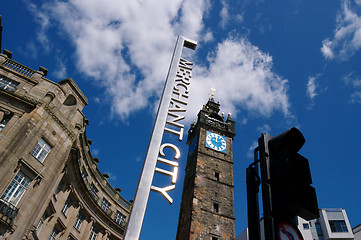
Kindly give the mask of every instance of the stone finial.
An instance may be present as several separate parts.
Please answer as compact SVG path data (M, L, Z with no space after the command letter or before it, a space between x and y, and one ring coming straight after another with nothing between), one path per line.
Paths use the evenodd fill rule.
M233 121L231 117L231 113L228 113L227 121Z
M48 70L47 68L40 66L39 68L39 72L42 72L43 76L47 76Z
M191 125L188 131L188 134L191 134L193 131L196 125L196 121L194 119L194 121Z
M214 96L216 91L218 91L214 88L211 88L212 93L211 94L211 100L214 100Z
M3 55L4 54L8 57L6 58L12 59L12 57L13 53L11 51L4 49L3 51Z

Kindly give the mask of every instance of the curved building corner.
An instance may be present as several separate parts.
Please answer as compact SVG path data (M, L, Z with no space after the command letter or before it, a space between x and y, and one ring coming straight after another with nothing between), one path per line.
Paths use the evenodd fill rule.
M123 239L126 223L132 205L119 194L120 189L115 190L107 181L107 174L102 174L97 167L98 159L92 157L90 150L91 141L86 138L86 128L88 121L81 111L89 101L71 78L56 83L46 78L47 70L41 66L37 72L13 60L11 52L4 50L4 54L0 54L0 239L91 239Z

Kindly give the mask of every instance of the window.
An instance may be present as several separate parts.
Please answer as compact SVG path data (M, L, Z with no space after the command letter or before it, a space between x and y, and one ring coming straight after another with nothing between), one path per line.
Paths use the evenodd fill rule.
M68 197L62 209L62 213L65 215L71 204L71 201L69 197Z
M319 222L316 222L315 225L318 237L319 236L323 236L323 234L321 226Z
M7 90L11 92L15 92L16 89L18 85L18 83L11 81L3 77L0 77L0 88Z
M219 181L220 177L220 173L219 172L215 172L214 175L216 180Z
M90 235L89 240L96 240L97 238L98 233L99 231L95 228L93 226L93 228Z
M36 227L36 231L38 234L39 230L43 224L45 220L44 215L43 215L38 223Z
M2 131L2 130L10 120L12 118L13 114L11 113L7 114L5 112L1 120L0 121L0 131Z
M82 167L81 170L81 176L85 184L88 185L87 175L88 177L88 175L84 167Z
M30 182L30 179L24 175L21 171L19 171L10 184L1 198L2 199L16 206L17 204L20 200L27 188Z
M216 237L214 237L213 235L212 240L218 240L220 238Z
M346 224L344 220L331 220L329 221L330 227L332 232L348 232L348 230Z
M97 192L98 194L98 189L95 187L93 183L91 183L89 191L91 196L95 199L97 200L98 199Z
M84 168L83 166L81 169L81 176L85 181L88 175L86 172L86 170Z
M56 228L54 228L49 238L49 240L55 240L57 235L59 232Z
M74 228L77 228L75 229L80 230L81 225L84 218L82 214L81 213L80 211L77 216L77 218L74 224Z
M105 198L102 199L101 207L107 214L109 210L111 205Z
M38 233L45 220L48 216L49 215L45 212L42 216L40 220L39 221L39 222L36 227L36 232Z
M217 203L213 203L213 208L214 212L218 213L219 211L219 204Z
M309 224L307 223L303 223L303 229L309 229Z
M50 151L51 148L49 144L48 144L42 137L38 142L37 144L32 151L31 154L41 162L43 162L46 157Z
M125 222L126 216L117 210L115 214L115 215L114 219L116 223L122 226L124 226Z

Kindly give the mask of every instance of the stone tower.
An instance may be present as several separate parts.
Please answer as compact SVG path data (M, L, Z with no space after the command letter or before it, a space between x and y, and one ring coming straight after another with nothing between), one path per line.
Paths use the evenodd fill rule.
M230 240L235 239L234 195L233 174L233 155L232 142L235 135L235 125L229 114L226 120L218 114L220 109L220 104L215 102L213 96L198 114L198 122L193 124L189 130L187 143L189 147L180 212L176 240Z

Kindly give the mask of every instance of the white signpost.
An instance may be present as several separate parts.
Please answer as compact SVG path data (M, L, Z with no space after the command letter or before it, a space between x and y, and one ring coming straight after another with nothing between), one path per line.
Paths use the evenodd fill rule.
M131 211L124 240L138 240L140 235L150 191L151 190L158 192L172 205L173 200L167 192L175 189L175 185L178 171L178 163L177 161L180 156L180 149L173 144L169 143L165 143L161 145L164 131L177 136L179 141L183 140L184 126L178 122L186 117L181 114L186 111L185 107L187 103L193 63L181 58L183 46L195 50L197 43L182 36L178 36L177 42L174 50L172 59L160 102L153 129L138 185ZM155 172L171 177L171 182L169 186L163 187L152 186L153 177ZM173 167L173 171L168 170L156 167L157 162L163 163ZM174 151L174 156L171 160L163 151L168 148Z

